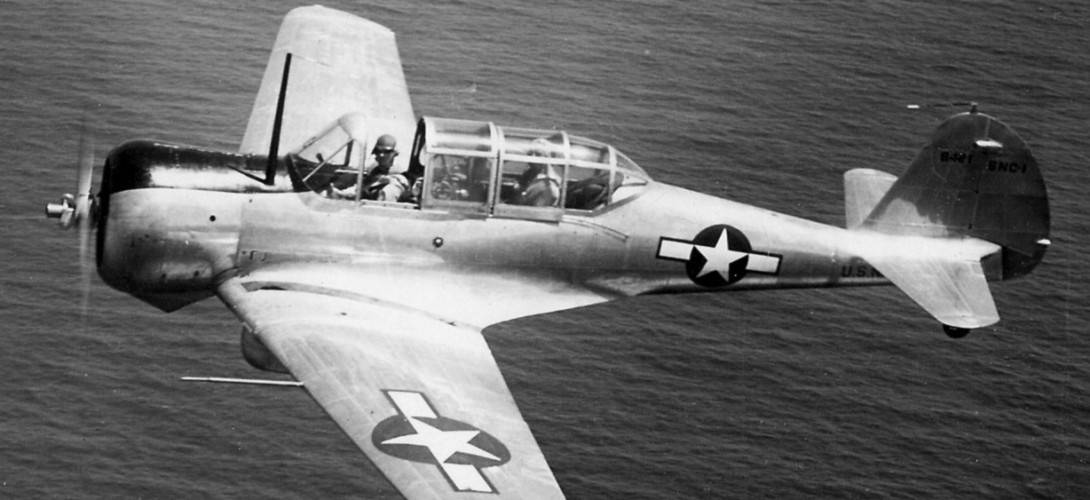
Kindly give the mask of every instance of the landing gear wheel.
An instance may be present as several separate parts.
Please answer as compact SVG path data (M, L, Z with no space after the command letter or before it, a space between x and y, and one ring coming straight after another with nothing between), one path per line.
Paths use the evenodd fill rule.
M965 337L972 329L956 327L944 324L943 327L944 332L951 338L959 339Z

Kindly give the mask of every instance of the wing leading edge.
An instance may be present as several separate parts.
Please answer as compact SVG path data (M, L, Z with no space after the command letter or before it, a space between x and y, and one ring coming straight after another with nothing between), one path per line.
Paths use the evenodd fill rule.
M295 376L318 403L406 498L563 498L563 494L521 414L479 330L442 321L411 309L306 291L273 289L250 289L238 278L226 281L218 290L220 297Z

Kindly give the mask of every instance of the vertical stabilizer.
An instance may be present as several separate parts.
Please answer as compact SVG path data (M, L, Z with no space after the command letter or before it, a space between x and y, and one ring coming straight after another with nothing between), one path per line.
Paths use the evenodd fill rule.
M1024 141L1008 126L985 114L970 112L952 116L939 125L927 146L921 151L908 169L892 186L860 227L888 234L940 237L974 237L1000 245L1002 249L1002 277L1006 279L1026 274L1036 266L1047 248L1050 220L1046 188L1037 164Z
M873 169L857 168L845 172L844 177L845 203L845 220L846 228L852 229L861 225L898 178L891 174Z

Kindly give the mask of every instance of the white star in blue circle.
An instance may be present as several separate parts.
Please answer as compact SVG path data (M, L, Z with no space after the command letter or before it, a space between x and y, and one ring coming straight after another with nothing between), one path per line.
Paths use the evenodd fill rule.
M693 245L693 248L703 256L706 261L703 265L700 271L696 274L696 279L705 276L713 272L717 272L726 279L730 272L730 265L748 256L748 252L741 252L730 249L727 230L724 228L714 246Z

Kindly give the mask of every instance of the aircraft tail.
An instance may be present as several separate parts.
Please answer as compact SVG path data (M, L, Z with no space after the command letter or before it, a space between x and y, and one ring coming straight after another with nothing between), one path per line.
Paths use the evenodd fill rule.
M933 134L930 142L917 156L903 176L896 180L859 227L889 234L941 237L973 237L993 243L1002 247L1000 272L993 278L1008 279L1029 273L1041 260L1049 244L1050 215L1046 188L1037 164L1026 144L1011 128L992 117L974 111L955 115L941 123Z
M1009 279L1029 273L1041 260L1049 244L1049 206L1044 182L1036 162L1025 143L1004 123L974 111L953 116L939 125L930 140L900 179L868 169L856 169L845 174L847 227L860 239L855 247L862 257L943 324L951 336L962 336L968 329L989 325L999 320L987 283L989 279Z

